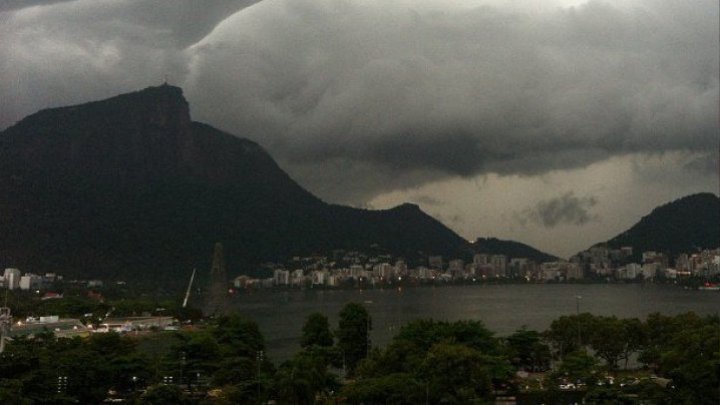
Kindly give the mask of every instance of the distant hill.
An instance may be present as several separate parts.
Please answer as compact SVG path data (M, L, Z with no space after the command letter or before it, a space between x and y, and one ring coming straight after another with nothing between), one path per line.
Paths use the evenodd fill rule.
M57 271L72 277L172 281L185 280L191 268L209 269L214 242L224 242L229 274L241 273L264 261L284 259L290 255L327 252L332 249L361 249L373 247L404 256L453 255L468 245L466 241L414 205L406 204L389 210L371 211L328 204L315 197L292 180L258 144L190 120L189 107L180 88L165 85L86 104L39 111L0 133L0 265L20 267L24 271L42 272Z
M558 257L545 253L525 244L518 242L505 240L501 240L496 238L478 238L475 242L470 245L470 249L473 253L492 254L502 254L512 258L527 258L539 263L550 262L559 260Z
M656 208L629 229L602 244L614 248L625 246L632 246L636 258L644 251L654 251L665 252L673 256L685 252L690 253L705 248L716 248L720 246L720 200L716 195L709 193L701 193L687 196Z

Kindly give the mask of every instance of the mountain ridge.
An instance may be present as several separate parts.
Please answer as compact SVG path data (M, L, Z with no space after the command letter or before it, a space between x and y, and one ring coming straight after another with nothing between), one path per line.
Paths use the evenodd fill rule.
M171 280L180 268L207 267L214 242L224 241L231 271L239 273L262 261L280 260L289 255L339 249L359 249L378 245L398 255L453 254L467 242L415 206L404 205L381 211L369 211L325 203L293 181L259 144L190 120L189 106L180 88L164 85L85 104L40 110L0 133L0 185L5 191L0 198L0 245L0 261L33 272L56 271L82 277L124 278L154 274Z
M224 241L231 273L243 272L260 262L337 249L382 249L400 256L423 257L438 254L453 258L474 253L504 254L510 257L526 257L540 262L558 259L519 242L480 237L471 244L413 204L406 203L384 210L367 210L326 203L297 184L258 143L192 120L190 106L179 87L164 85L82 104L39 110L0 133L0 201L0 265L21 267L24 271L57 271L85 277L125 278L152 274L168 280L192 267L207 268L214 242ZM686 201L704 200L679 211L692 219L690 229L706 229L702 221L718 221L718 209L695 218L701 204L720 205L713 194L703 193ZM645 234L660 234L658 226L640 225L656 211L665 212L662 205L627 231L603 243L618 247L633 241L626 236L646 228ZM687 222L666 219L677 231ZM709 241L718 240L717 234L709 234Z
M680 253L692 253L704 248L715 248L720 247L720 200L714 193L704 192L685 196L657 207L625 231L606 241L592 246L607 246L613 248L619 248L625 246L633 246L633 259L638 259L644 251L655 251L667 253L674 256Z
M526 244L520 242L509 240L503 240L492 237L484 238L480 237L473 242L470 249L475 253L479 253L492 254L496 252L504 252L505 255L512 258L527 258L539 263L556 261L560 260L557 256L551 255L541 251Z

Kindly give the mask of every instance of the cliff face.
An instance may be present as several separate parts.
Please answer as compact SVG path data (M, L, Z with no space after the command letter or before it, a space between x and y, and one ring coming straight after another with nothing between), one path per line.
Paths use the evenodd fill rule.
M44 175L48 177L82 177L91 181L120 183L141 182L175 173L191 163L194 153L188 105L178 87L162 86L101 101L76 106L44 110L32 115L5 131L0 141L0 154L2 162L3 174L33 177Z
M327 251L336 248L365 248L373 245L400 255L451 254L466 242L416 207L405 207L384 211L367 211L325 204L294 182L258 144L190 120L188 104L178 87L162 86L76 106L42 110L0 134L0 265L15 265L26 271L58 271L80 277L174 279L178 271L185 273L193 267L208 268L213 244L224 242L229 274L236 274L261 261L282 259L288 255Z

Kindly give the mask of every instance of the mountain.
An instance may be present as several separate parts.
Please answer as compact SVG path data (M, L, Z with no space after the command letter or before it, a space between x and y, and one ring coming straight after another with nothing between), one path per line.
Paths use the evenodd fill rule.
M548 254L522 243L514 241L502 240L495 238L478 238L475 242L471 244L470 249L473 253L490 254L503 254L510 258L527 258L539 263L550 262L559 260L559 258Z
M720 246L720 199L712 193L700 193L687 196L656 208L628 230L602 244L614 248L632 245L634 256L638 257L645 251L656 251L669 253L673 257L678 254L694 252L704 248L716 248Z
M176 281L180 275L183 283L191 268L208 269L214 242L224 242L229 274L244 272L264 261L282 260L291 255L326 252L332 249L379 248L398 255L409 256L436 254L451 256L468 243L414 205L407 204L383 211L362 210L324 203L293 181L258 144L191 120L189 106L180 88L165 85L86 104L43 110L27 117L0 134L0 265L20 267L24 271L40 272L56 271L71 277Z

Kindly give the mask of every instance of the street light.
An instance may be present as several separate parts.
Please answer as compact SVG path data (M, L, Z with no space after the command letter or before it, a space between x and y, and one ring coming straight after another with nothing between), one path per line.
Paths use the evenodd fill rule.
M260 350L256 352L257 370L257 395L258 401L260 401L261 387L260 381L261 365L263 361L264 355L264 351Z
M576 320L578 327L577 325L578 331L578 343L579 349L582 345L581 340L581 324L579 316L580 310L580 301L582 298L582 296L578 295L575 296L576 302L576 316L577 320Z
M131 381L132 379L133 387L133 397L135 397L136 393L136 387L138 379L138 377L136 376L132 376Z

